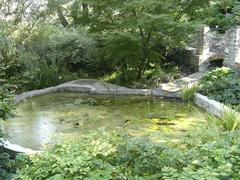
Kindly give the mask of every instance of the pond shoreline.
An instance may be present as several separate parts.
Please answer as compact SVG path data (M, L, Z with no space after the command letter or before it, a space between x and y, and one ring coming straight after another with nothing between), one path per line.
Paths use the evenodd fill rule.
M181 99L181 88L189 84L194 84L199 80L202 75L196 73L194 74L176 81L172 85L171 83L165 84L160 85L160 87L153 89L133 89L119 86L92 79L82 79L65 83L60 85L39 90L35 90L23 93L19 95L15 96L14 101L17 104L25 101L33 97L51 93L60 92L77 92L94 94L117 95L133 95L154 96L168 98L172 98ZM208 112L221 118L225 110L230 109L221 103L214 100L212 100L205 96L198 93L195 95L195 99L194 103ZM14 154L22 153L31 154L40 153L37 151L8 143L3 144L5 145L0 145L0 147ZM188 78L190 77L198 77L196 78ZM184 81L184 83L181 82Z

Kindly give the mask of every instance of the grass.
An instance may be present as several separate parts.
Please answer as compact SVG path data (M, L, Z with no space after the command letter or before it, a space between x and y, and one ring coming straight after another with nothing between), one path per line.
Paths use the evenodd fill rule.
M235 130L240 129L240 118L238 114L237 115L236 111L232 110L226 110L224 113L222 120L222 123L221 123L224 130L232 131Z
M183 101L189 103L194 101L195 95L198 90L198 84L194 84L190 86L185 86L185 87L181 89L181 97Z
M212 115L208 116L207 120L209 124L215 125L216 126L222 130L225 131L232 131L239 130L240 128L240 117L238 113L233 109L225 109L225 111L222 117L223 118L218 118Z

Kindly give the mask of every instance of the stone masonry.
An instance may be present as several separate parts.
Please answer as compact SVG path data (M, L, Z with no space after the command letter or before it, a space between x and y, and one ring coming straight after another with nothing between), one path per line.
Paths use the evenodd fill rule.
M236 26L229 30L224 34L220 34L217 32L212 30L208 27L204 27L200 33L199 39L198 41L197 54L199 61L199 71L204 71L208 69L212 61L217 60L223 60L223 65L235 69L239 69L240 67L240 26Z

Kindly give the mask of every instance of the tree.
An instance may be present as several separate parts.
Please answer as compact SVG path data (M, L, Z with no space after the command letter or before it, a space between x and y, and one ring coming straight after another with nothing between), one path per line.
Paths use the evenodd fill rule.
M167 50L176 46L183 45L188 36L193 31L193 23L188 21L196 15L197 11L209 4L209 0L201 1L191 0L193 1L185 1L169 0L165 1L151 0L127 0L123 1L111 0L105 0L101 1L93 0L78 0L73 3L70 9L74 24L88 26L91 32L100 34L106 38L103 50L105 56L112 60L120 69L122 74L126 74L129 71L134 71L136 79L141 79L146 71L147 70L158 66L165 55Z
M200 11L197 17L197 20L202 22L208 25L213 29L217 30L221 33L223 33L227 30L236 25L239 25L240 21L240 1L238 0L214 0L216 1L211 1L211 2L210 6L206 7L204 10Z

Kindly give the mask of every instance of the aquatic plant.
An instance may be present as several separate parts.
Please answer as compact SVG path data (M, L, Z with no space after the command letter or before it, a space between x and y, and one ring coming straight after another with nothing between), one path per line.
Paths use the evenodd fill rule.
M222 125L225 131L226 130L230 130L230 131L239 129L240 127L240 118L238 114L233 110L227 110L226 112L225 110L222 120L223 120Z
M240 129L240 117L238 113L233 109L227 108L225 108L222 118L219 118L213 115L207 115L209 116L205 119L212 125L214 125L220 129L224 131L234 131Z
M185 87L181 89L181 97L183 101L189 103L194 101L195 95L198 90L198 84L194 84L190 86L185 86Z

